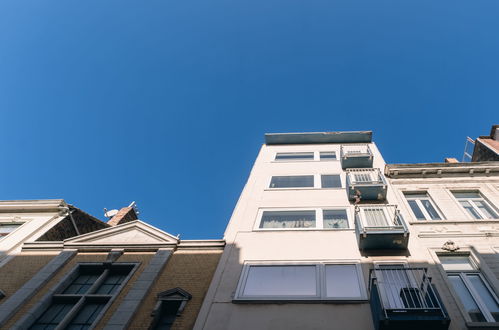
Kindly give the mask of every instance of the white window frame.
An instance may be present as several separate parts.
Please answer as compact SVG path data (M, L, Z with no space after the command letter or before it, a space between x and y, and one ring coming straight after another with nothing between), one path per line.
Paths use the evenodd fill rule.
M308 162L315 161L317 160L317 156L315 151L298 151L286 152L280 151L282 152L275 152L273 159L273 162L281 163L294 162ZM312 159L286 159L282 160L276 159L278 154L308 154L311 153L312 155Z
M326 173L302 174L271 175L267 181L265 190L268 191L293 190L334 190L345 189L345 178L344 174L339 172L333 173L328 172ZM314 176L314 183L313 187L271 187L272 178L277 176L280 177L290 176L288 177L305 176ZM336 175L340 177L340 181L341 187L332 187L322 188L322 184L321 177L323 175Z
M319 302L326 301L354 302L367 300L367 292L360 260L330 260L326 261L248 261L244 262L243 269L240 276L233 301L267 301L271 302L276 301L315 301ZM316 295L310 296L244 296L243 294L247 281L250 268L260 266L316 266ZM328 297L326 289L326 278L325 274L327 265L352 265L356 266L357 275L360 293L360 297Z
M453 253L443 252L437 252L436 256L438 260L440 256L467 256L474 270L445 270L439 259L439 265L446 277L447 285L453 294L454 298L458 300L462 304L460 296L458 295L448 277L449 274L459 276L474 301L485 318L487 322L478 322L483 324L499 322L495 320L480 296L473 287L466 275L469 274L478 275L495 301L499 304L499 299L495 291L487 279L480 267L479 264L474 255L471 251L464 251L462 252ZM464 305L460 307L462 313L468 322L473 322L470 317L467 311L465 310Z
M330 230L334 231L343 230L353 230L353 219L350 206L346 206L342 207L334 206L335 207L301 208L261 208L258 210L256 220L253 229L255 231L299 231L322 230ZM312 228L260 228L261 220L262 222L263 212L268 211L311 211L315 211L316 227ZM347 217L348 228L324 228L324 224L323 213L324 210L345 210Z
M482 220L498 220L499 214L496 207L491 203L489 201L479 189L453 189L449 191L451 192L452 197L469 219L481 221ZM496 218L492 218L486 217L476 205L473 200L480 200L477 198L457 198L453 193L464 193L466 192L472 192L476 193L481 196L481 200L487 205L489 206L491 210L496 214ZM460 201L467 201L472 207L482 218L478 219L470 215L466 210L461 204Z
M292 151L288 152L284 151L278 151L274 152L273 157L271 162L276 163L283 163L306 162L336 162L340 161L340 147L336 148L330 148L325 150L303 151ZM298 159L280 160L276 160L277 154L301 154L303 153L313 153L313 159ZM327 159L321 160L320 155L321 152L334 152L337 157L334 159Z
M403 191L402 193L406 203L410 211L412 216L415 221L440 221L445 220L445 218L440 210L435 203L427 190L423 190L421 191ZM424 214L425 219L418 219L414 213L410 204L409 203L408 194L409 196L412 194L426 194L427 197L430 203L433 207L441 219L432 219L430 215L422 204L421 199L410 199L415 201L420 210Z

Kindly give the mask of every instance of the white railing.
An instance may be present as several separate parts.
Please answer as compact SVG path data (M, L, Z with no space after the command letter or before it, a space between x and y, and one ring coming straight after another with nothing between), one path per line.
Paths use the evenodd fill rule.
M350 145L341 145L340 149L341 153L341 157L347 157L372 156L372 153L369 147L369 145L365 144L352 144Z
M369 168L364 169L360 168L358 169L346 169L347 179L347 185L362 185L381 184L386 185L386 181L380 170L376 168L373 169Z
M396 205L380 205L374 204L372 205L357 205L355 209L355 217L361 233L364 233L372 231L402 231L407 234L408 228L399 211Z

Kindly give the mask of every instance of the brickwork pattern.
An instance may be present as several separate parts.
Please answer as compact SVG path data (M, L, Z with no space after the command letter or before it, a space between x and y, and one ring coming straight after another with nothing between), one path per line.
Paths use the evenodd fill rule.
M173 254L165 267L158 277L133 319L129 329L144 330L148 329L152 319L151 314L157 301L157 294L163 291L174 288L179 287L190 293L193 297L188 302L181 316L176 319L171 330L177 330L192 329L205 295L207 291L221 255L222 251L219 251L178 251Z
M58 254L56 253L48 255L39 255L27 253L21 253L10 260L7 264L0 268L0 289L7 295L0 302L2 303L13 294L35 275L39 270L53 259Z

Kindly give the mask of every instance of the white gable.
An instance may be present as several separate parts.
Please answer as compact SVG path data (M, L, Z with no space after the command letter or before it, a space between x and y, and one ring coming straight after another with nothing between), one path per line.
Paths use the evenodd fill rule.
M65 245L68 244L110 245L151 244L177 244L179 239L139 220L131 222L78 236L65 240Z

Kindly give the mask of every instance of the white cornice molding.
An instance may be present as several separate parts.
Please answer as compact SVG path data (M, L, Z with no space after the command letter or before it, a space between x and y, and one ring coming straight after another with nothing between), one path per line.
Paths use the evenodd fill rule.
M430 178L453 177L482 177L499 176L499 162L488 162L462 163L434 163L412 164L387 164L385 167L385 175L391 179L406 178Z
M52 200L16 200L0 201L0 213L11 213L34 212L58 212L62 208L67 207L66 202L62 199L54 199Z

